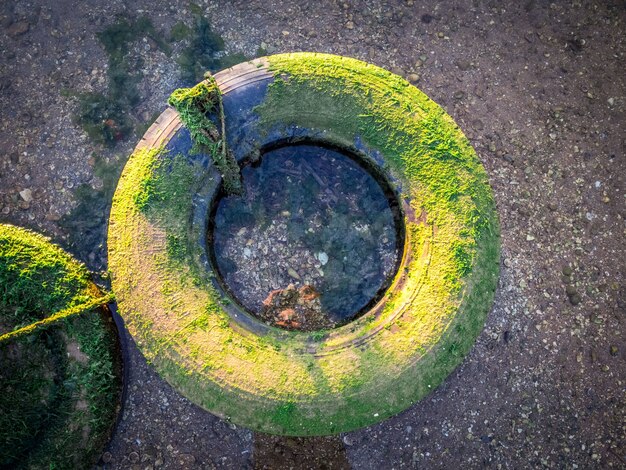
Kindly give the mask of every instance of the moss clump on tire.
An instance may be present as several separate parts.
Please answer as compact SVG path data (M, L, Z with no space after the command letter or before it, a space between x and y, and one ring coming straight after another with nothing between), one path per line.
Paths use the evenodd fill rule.
M110 317L92 306L107 300L90 280L87 269L42 236L20 228L0 224L0 411L0 468L85 468L94 464L108 439L118 411L121 380L121 365L117 341Z
M169 141L180 135L180 121L169 109L146 136L126 166L114 198L109 228L109 265L120 310L144 355L171 384L199 405L234 422L263 432L293 435L319 435L344 432L379 421L400 412L433 390L462 361L480 332L492 302L497 282L499 257L499 229L494 204L485 172L470 144L449 116L435 103L403 79L377 67L356 60L323 54L300 53L266 57L220 73L215 77L223 92L226 120L234 119L242 132L228 144L238 156L255 149L243 148L252 141L264 146L275 139L311 136L330 143L360 150L388 177L402 205L406 235L402 262L389 290L372 310L351 323L319 334L280 330L263 325L239 310L219 287L206 263L205 223L199 208L219 190L219 174L201 161L161 150ZM150 198L148 192L166 179L171 190L159 192L167 197ZM250 112L246 107L262 92L262 99ZM246 121L236 120L240 114L250 113ZM176 237L176 250L172 250L172 237Z

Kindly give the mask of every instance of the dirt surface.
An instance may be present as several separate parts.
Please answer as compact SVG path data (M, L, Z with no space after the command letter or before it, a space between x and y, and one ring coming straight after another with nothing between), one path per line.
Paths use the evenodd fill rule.
M469 137L487 169L498 206L502 228L502 270L498 294L484 331L462 366L428 397L402 414L376 426L327 440L277 440L277 446L254 445L266 439L232 427L189 403L156 376L130 342L130 383L124 416L104 458L107 468L339 468L347 462L352 468L587 468L626 467L625 356L626 281L625 270L626 165L624 159L626 12L623 2L472 2L250 0L199 3L232 52L254 55L260 47L269 53L310 49L352 56L401 73L446 109ZM178 20L193 23L187 2L110 1L60 2L7 1L0 8L0 220L36 229L68 247L94 269L105 268L104 232L107 204L100 201L91 226L73 224L71 232L61 218L77 206L76 189L83 183L105 198L107 178L94 176L95 154L118 167L137 141L136 136L120 141L113 149L94 144L72 120L78 104L63 91L104 91L107 86L107 57L96 35L115 20L115 15L149 15L158 31L169 31ZM176 58L183 46L177 42L169 58L148 40L138 40L131 45L130 56L141 59L140 103L129 111L138 124L163 109L167 95L181 82ZM298 459L312 450L324 459ZM94 235L91 247L79 242L87 238L81 231Z

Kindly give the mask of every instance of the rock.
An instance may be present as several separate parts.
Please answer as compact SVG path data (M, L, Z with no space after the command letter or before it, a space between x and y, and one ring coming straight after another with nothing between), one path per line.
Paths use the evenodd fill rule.
M415 73L410 73L407 78L409 82L413 83L417 83L419 81L420 77L419 75Z
M7 34L12 37L16 37L24 34L30 30L30 24L26 21L20 21L12 23L7 30Z
M353 30L355 26L354 22L350 21L349 21L345 24L345 28L349 30Z
M464 98L465 97L465 93L462 91L456 91L453 96L454 96L455 99L460 100Z
M324 252L319 252L317 255L317 259L319 260L322 265L326 265L329 259L328 255Z
M569 297L569 299L570 303L575 306L576 305L577 305L581 302L581 298L579 294L575 294Z
M567 296L572 296L577 294L577 292L573 285L569 285L567 286L566 287L566 292Z
M10 77L6 76L2 76L4 77L0 77L0 91L4 90L8 90L11 86L13 82L12 82Z
M613 345L611 345L609 349L610 355L613 356L617 356L618 352L618 350L617 346Z
M288 268L288 272L289 276L290 276L295 279L300 280L301 280L301 278L297 272L292 268L290 268L292 267Z
M191 454L180 454L178 457L178 464L183 468L188 468L192 466L196 463L196 457Z
M456 61L455 60L455 65L462 71L466 71L470 69L471 65L469 61L460 59Z
M442 32L437 32L437 37L440 38L444 38L445 36L446 35Z
M509 330L505 330L503 334L503 340L506 344L507 343L510 341L511 337L511 333Z
M29 189L25 189L19 192L19 193L22 198L25 202L29 203L33 201L32 191Z
M354 439L349 435L344 435L342 439L344 443L346 446L350 446L354 445Z
M510 164L514 164L515 162L513 157L509 154L503 154L502 159L503 157L503 160Z
M270 324L288 329L300 329L306 331L313 331L326 328L333 328L334 322L322 311L318 293L312 285L305 285L298 289L291 283L287 288L272 291L264 301L262 310L260 313L261 318Z
M572 275L573 271L571 267L567 266L564 266L562 270L563 275L568 277Z
M534 241L535 239L535 237L533 235L529 234L527 234L526 239L528 241Z
M391 68L391 72L402 77L404 77L405 73L404 70L399 67L395 66Z

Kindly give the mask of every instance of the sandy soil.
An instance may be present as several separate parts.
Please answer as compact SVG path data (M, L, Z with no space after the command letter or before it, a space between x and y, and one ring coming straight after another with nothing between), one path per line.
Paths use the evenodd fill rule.
M154 374L130 341L130 384L123 418L101 463L108 468L456 468L626 468L626 342L626 265L625 62L626 12L623 2L553 2L364 1L251 0L199 2L230 51L253 55L260 46L271 52L313 50L353 56L403 74L446 109L469 137L488 170L502 224L502 274L496 301L484 330L466 361L431 395L402 414L376 426L330 439L294 440L263 437L228 424L195 407ZM111 149L93 144L71 118L78 105L63 91L105 91L107 58L95 34L114 21L116 15L149 15L158 30L167 32L178 20L192 21L187 1L3 1L0 10L0 220L36 229L71 249L94 270L106 267L103 232L107 204L96 213L96 243L86 250L79 230L62 229L62 217L77 205L76 190L82 183L100 191L104 179L93 174L94 153L111 162L123 161L138 138L130 137ZM141 103L130 112L138 122L162 110L167 96L179 82L176 60L180 45L169 58L148 41L137 41L130 54L142 58Z

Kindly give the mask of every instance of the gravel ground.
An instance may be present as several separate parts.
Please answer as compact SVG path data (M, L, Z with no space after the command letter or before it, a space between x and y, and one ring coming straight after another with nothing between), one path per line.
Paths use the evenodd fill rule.
M488 170L502 224L502 273L496 301L485 328L463 365L426 399L400 415L370 428L329 439L273 439L231 426L192 405L159 379L130 342L130 381L124 416L101 463L108 468L455 468L626 468L626 345L624 341L626 310L626 248L625 80L626 10L622 1L591 2L375 1L244 0L227 2L198 2L231 51L254 55L259 47L272 52L314 50L357 57L404 75L448 111L470 139ZM96 36L119 15L148 14L158 31L168 31L178 20L192 21L187 1L8 1L0 5L0 220L36 229L71 249L94 269L105 267L103 231L106 207L96 216L99 243L86 250L79 244L82 234L62 228L62 217L77 206L76 189L83 183L98 191L105 185L102 176L94 176L95 153L110 163L124 159L138 138L131 136L110 149L94 144L72 120L78 104L63 91L104 91L107 86L107 57ZM176 57L182 46L177 44L169 58L148 41L136 41L130 55L142 58L141 102L130 112L139 123L162 110L167 96L180 81Z

